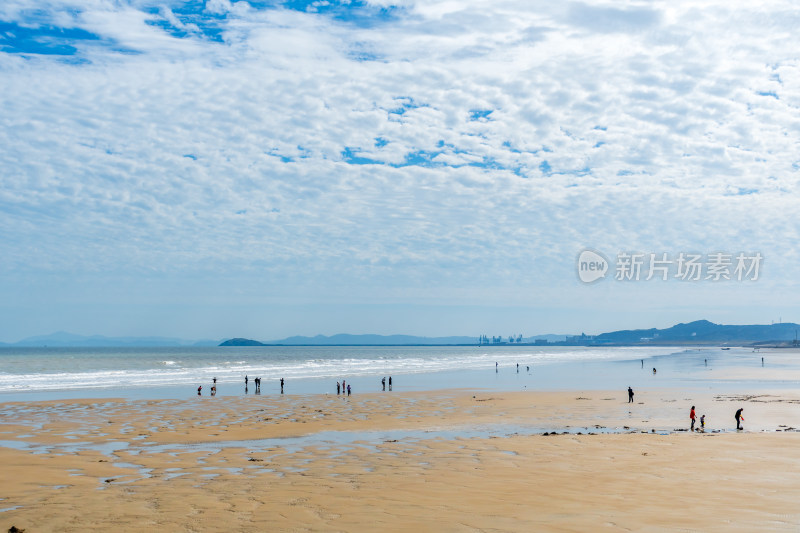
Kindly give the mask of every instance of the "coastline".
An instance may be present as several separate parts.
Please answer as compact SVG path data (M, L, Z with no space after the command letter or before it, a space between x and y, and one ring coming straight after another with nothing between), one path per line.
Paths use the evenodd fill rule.
M746 389L797 388L800 379L799 350L763 350L759 352L735 348L729 351L699 347L691 348L539 349L520 348L496 350L437 348L372 349L361 347L346 349L327 348L241 349L234 348L162 349L112 351L100 350L38 350L31 352L0 351L0 360L5 371L0 374L0 402L119 397L131 400L186 399L196 395L197 387L202 385L204 395L209 393L213 378L217 378L218 397L240 397L255 394L252 382L249 391L244 388L244 376L262 377L262 394L280 394L279 378L286 379L286 394L335 394L335 382L345 378L357 394L379 391L381 377L395 376L395 391L429 391L457 387L476 391L575 390L676 387L709 388L732 394ZM658 367L658 375L649 370Z
M45 531L142 530L152 528L194 531L362 531L380 529L547 531L605 529L797 530L800 520L796 507L797 485L786 466L800 460L800 434L788 429L800 418L800 395L784 390L743 390L734 395L683 387L639 390L630 405L624 390L518 391L445 390L359 394L349 398L326 394L232 397L197 397L180 400L66 400L1 404L0 445L0 527ZM707 433L687 433L689 405L707 416ZM733 430L733 410L745 406L746 432Z

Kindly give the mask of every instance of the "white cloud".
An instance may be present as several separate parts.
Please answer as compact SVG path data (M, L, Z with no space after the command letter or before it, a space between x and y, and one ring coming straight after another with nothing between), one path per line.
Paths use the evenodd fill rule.
M256 277L266 295L312 294L321 299L395 300L401 292L481 305L521 303L556 286L570 299L583 297L572 270L575 253L585 245L607 251L761 250L768 258L775 286L798 287L791 267L799 259L789 243L797 240L798 148L798 59L791 4L776 2L756 11L748 4L586 4L450 2L407 3L390 18L355 24L326 15L213 1L188 18L173 1L154 13L143 3L81 2L80 9L66 0L41 6L55 24L78 27L102 37L103 41L72 42L87 64L67 64L59 57L0 52L0 159L3 272L7 279L22 280L45 276L125 276L136 287L149 275L187 276L198 284L225 279L242 289ZM0 11L6 21L30 25L31 3L15 1ZM221 16L222 42L205 36L206 15ZM344 151L375 164L350 164ZM177 38L158 23L189 33ZM486 118L472 119L475 111L492 111Z

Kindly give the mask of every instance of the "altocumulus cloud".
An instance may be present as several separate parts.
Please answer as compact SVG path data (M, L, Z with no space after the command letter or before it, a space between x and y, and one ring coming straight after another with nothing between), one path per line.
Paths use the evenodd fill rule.
M785 243L798 240L797 195L800 174L797 11L791 2L591 2L401 2L127 1L9 0L0 5L0 243L5 258L0 267L6 279L79 273L132 276L180 272L199 280L224 276L265 276L267 294L312 285L317 294L393 298L426 287L436 294L487 305L500 298L518 301L575 283L572 264L577 250L588 245L609 251L760 250L769 258L775 283L797 287L790 270L799 255Z

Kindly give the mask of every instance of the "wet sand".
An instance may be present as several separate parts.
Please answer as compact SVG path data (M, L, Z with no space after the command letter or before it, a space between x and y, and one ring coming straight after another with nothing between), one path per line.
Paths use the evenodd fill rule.
M571 531L606 530L797 531L800 526L800 481L795 473L800 462L800 434L793 430L800 420L800 395L783 390L730 395L684 389L639 390L632 405L623 391L473 393L469 391L398 392L340 397L334 395L264 396L151 401L87 400L0 404L0 530L14 526L31 531L368 531ZM688 433L688 410L693 403L707 418L706 433ZM736 432L733 412L744 406L746 432Z

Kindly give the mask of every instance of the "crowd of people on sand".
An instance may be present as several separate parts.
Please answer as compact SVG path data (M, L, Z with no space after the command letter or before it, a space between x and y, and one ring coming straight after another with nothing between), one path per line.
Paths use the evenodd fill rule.
M699 427L695 427L697 422L696 407L693 405L690 410L690 431L705 432L705 414L701 415L699 419ZM336 394L350 396L352 393L351 385L344 380L336 382ZM739 408L735 413L736 429L740 431L744 429L740 422L744 422L743 412L743 408ZM255 393L260 395L261 389L261 378L257 377L253 379L255 386ZM634 390L629 386L627 391L628 395L628 403L634 403ZM217 379L214 376L210 393L214 397L217 391L216 387ZM386 392L387 381L387 377L381 377L381 390ZM284 378L280 378L279 382L280 386L280 393L284 394ZM245 375L245 392L248 392L249 376ZM388 390L392 391L392 377L388 376ZM197 390L197 395L202 395L202 384ZM500 368L497 361L495 366L496 372ZM657 373L655 366L652 370L653 374ZM519 372L519 365L517 362L516 367L517 372ZM530 372L530 367L526 365L526 370ZM644 361L642 358L641 363L644 368ZM707 360L703 361L707 366Z
M336 394L339 395L345 394L349 397L352 393L352 387L344 379L340 382L336 381ZM252 380L255 386L255 394L261 394L261 377L257 377ZM215 396L217 391L216 387L217 379L215 376L212 381L212 386L210 392L211 396ZM285 383L284 377L279 379L280 389L280 393L283 394ZM245 393L247 393L249 384L251 380L247 374L244 379L245 383ZM381 380L382 391L386 391L387 380L385 376ZM390 392L393 385L392 376L388 376L388 386ZM197 395L202 397L202 384L197 389Z
M689 431L694 432L705 432L705 414L701 415L699 419L699 427L696 427L697 418L696 411L696 406L692 405L691 407L689 416L690 420L690 426ZM741 424L744 420L743 414L743 408L739 408L735 413L734 417L736 422L736 431L745 429ZM633 403L634 399L634 390L629 386L627 391L628 393L628 403ZM658 372L654 366L652 372L654 375ZM644 368L644 358L641 361L641 367ZM707 359L704 359L704 366L708 365ZM762 365L764 364L763 357L762 358Z
M697 418L696 411L696 406L692 405L691 407L689 416L690 420L690 426L689 431L705 432L705 414L701 415L699 419L699 427L696 427ZM736 427L737 430L743 430L741 423L744 419L742 414L743 412L743 408L739 408L735 413ZM634 393L631 387L628 387L628 403L633 403Z

